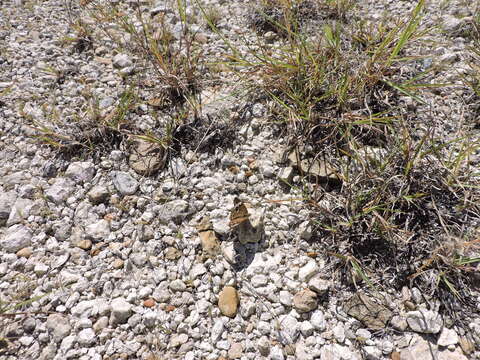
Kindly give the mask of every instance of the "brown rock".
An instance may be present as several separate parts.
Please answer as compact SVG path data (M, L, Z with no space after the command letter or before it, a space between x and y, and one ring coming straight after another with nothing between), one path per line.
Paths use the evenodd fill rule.
M87 251L91 249L92 245L92 241L87 239L83 239L85 240L81 240L76 243L76 246L82 249Z
M173 305L166 305L165 307L165 311L167 312L171 312L175 310L177 308Z
M156 303L154 299L150 298L145 300L144 300L143 304L144 306L149 308L154 307Z
M30 247L26 247L17 251L16 255L18 256L16 257L22 257L29 258L32 254L32 248Z
M148 176L156 173L164 166L166 155L165 149L160 144L139 139L134 141L131 147L131 153L129 157L129 164L132 169L140 175Z
M362 322L368 328L376 330L383 329L393 316L392 311L382 304L376 302L370 297L367 294L358 292L345 303L343 307L347 314Z
M393 351L390 356L391 360L400 360L400 353L396 351Z
M209 257L214 257L220 253L220 244L216 235L212 228L213 228L209 218L205 217L197 226L197 230L199 231L199 236L201 240L203 254Z
M295 309L299 312L308 312L313 310L317 308L318 304L317 297L316 293L308 289L304 289L296 294L293 298L293 305Z
M169 260L176 260L181 257L182 253L177 249L173 247L170 247L165 250L165 258Z
M230 286L226 286L219 294L218 305L221 312L224 315L232 318L235 317L237 312L239 303L239 299L238 294L235 288Z
M405 300L404 305L407 310L412 311L416 309L416 305L412 302L410 301L406 301Z

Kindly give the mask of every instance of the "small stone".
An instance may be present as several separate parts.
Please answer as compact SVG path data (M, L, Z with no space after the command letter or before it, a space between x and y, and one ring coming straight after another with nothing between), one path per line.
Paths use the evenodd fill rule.
M188 342L188 335L186 334L176 334L172 335L170 340L169 347L173 347L174 348L184 344Z
M33 202L29 199L17 198L12 208L6 224L7 226L11 226L20 223L25 223L28 217L33 206Z
M86 329L82 330L78 333L77 340L80 345L86 346L90 346L94 344L96 339L96 336L94 331L91 327Z
M177 308L173 305L167 305L166 307L165 305L165 310L167 313L170 312L174 311Z
M280 321L282 338L283 338L286 344L292 344L295 342L299 335L299 325L297 319L290 315L282 316Z
M69 350L74 346L77 341L77 340L76 336L71 335L66 337L61 341L60 348L63 352L65 352Z
M309 281L308 285L309 289L315 292L321 297L325 296L328 292L331 286L331 281L329 280L323 279L319 276L315 276Z
M48 330L49 330L53 337L54 342L58 343L62 341L65 337L69 335L71 330L71 327L67 318L61 315L57 314L52 314L47 317L46 326Z
M314 359L313 355L304 341L300 341L296 344L295 349L295 358L298 360L312 360Z
M405 318L399 315L394 315L396 316L393 316L390 322L390 324L392 327L394 329L398 331L405 331L408 325Z
M444 17L443 22L443 29L448 32L453 32L458 31L462 24L462 20L461 19L454 16L448 15Z
M444 327L437 342L437 345L445 347L447 347L451 345L455 345L458 343L459 339L457 334L453 329L449 329L445 327Z
M33 252L31 247L26 247L21 249L16 253L17 257L21 257L28 258L32 255L32 251Z
M29 228L20 224L9 227L6 233L6 235L2 240L0 234L0 248L4 251L8 253L14 253L18 251L31 245L32 233Z
M108 326L108 321L109 321L107 316L102 316L94 323L93 328L96 333L98 333L100 332Z
M299 292L294 296L293 301L293 305L296 310L300 312L308 312L313 310L316 309L318 304L317 299L317 294L309 289L306 289Z
M230 344L228 340L221 340L216 343L216 348L220 350L225 350L225 351L229 350L230 346Z
M318 268L316 262L314 261L310 261L299 270L298 277L300 281L307 281L314 275L318 272Z
M48 266L42 263L37 263L34 268L34 272L37 276L41 276L48 272L49 268Z
M408 346L400 351L400 355L399 359L412 360L416 359L429 360L435 360L439 359L438 348L434 344L427 341L420 337L416 337L410 341Z
M110 321L112 325L121 324L125 323L131 315L132 309L131 311L132 305L122 298L114 298L111 303L111 314Z
M13 192L0 192L0 226L4 226L6 224L7 220L9 217L17 196L15 192L11 191Z
M108 199L109 195L110 195L107 187L99 185L97 185L90 189L90 190L87 194L88 197L90 201L94 204L99 204L104 202Z
M290 292L283 290L279 292L279 299L281 304L287 306L291 306L292 304L292 296Z
M47 161L42 168L42 176L46 178L53 178L57 176L57 169L54 162L50 161Z
M64 202L71 194L74 190L74 184L70 179L60 178L55 181L53 185L51 186L45 191L45 195L48 200L53 202L56 204L60 204Z
M362 339L367 340L371 338L371 332L366 329L361 329L363 328L359 329L358 329L355 334L357 338L358 338Z
M381 359L382 357L382 352L375 346L365 346L364 345L363 350L365 354L365 359L368 360L374 360Z
M251 281L251 285L256 288L259 287L261 287L267 285L268 281L268 278L264 275L259 274L252 277Z
M163 224L167 224L172 221L177 224L180 224L186 218L189 213L189 204L186 200L177 199L179 200L174 200L166 203L158 207L158 217L159 221Z
M116 258L113 262L112 267L115 269L119 269L123 268L124 265L124 261L122 259Z
M133 253L130 255L130 259L133 264L138 267L144 267L148 260L148 258L146 254L142 252L137 252L139 253Z
M112 65L116 68L120 69L130 67L133 65L131 58L126 54L118 54L114 56L112 60Z
M274 169L270 164L266 164L262 166L261 165L261 170L263 174L264 177L268 178L272 178L274 175Z
M236 316L238 308L239 303L239 299L236 288L230 286L226 286L219 294L218 305L221 312L224 316L227 316L232 318Z
M192 279L195 279L201 276L207 272L207 270L203 264L195 264L190 271L190 273L189 274Z
M404 301L404 305L406 309L411 311L416 309L416 305L412 302L407 300L408 301Z
M146 307L150 308L155 306L156 304L155 300L151 298L144 300L143 305Z
M230 348L228 351L228 358L231 359L240 359L242 356L243 351L243 347L241 343L236 342L232 342L234 343L231 343Z
M324 331L326 328L326 324L325 317L323 312L319 310L317 310L312 313L310 320L311 323L317 331Z
M300 238L304 240L308 241L312 238L313 234L313 225L311 221L303 221L299 226L298 232L300 233Z
M106 239L110 233L110 223L106 220L103 219L95 223L88 225L85 229L85 235L89 238L94 240L95 241L106 240Z
M159 288L155 289L152 295L152 296L157 302L161 303L165 303L169 302L171 298L171 294L170 293L167 289L166 289Z
M324 345L319 353L319 359L325 360L356 359L362 358L355 354L346 346L342 346L338 344L330 344L328 345Z
M212 327L211 332L211 340L213 344L217 343L220 339L224 330L224 324L222 319L217 319Z
M90 250L92 246L92 241L88 239L83 239L85 240L81 240L76 243L75 246L84 250Z
M412 311L407 314L407 322L410 328L415 332L431 334L435 334L441 331L443 326L443 321L440 315L436 312L428 310L422 310L418 311Z
M283 360L285 359L282 348L280 346L276 345L277 346L273 346L270 351L270 359L273 360Z
M311 323L312 322L307 321L303 321L300 325L300 330L302 334L304 337L308 337L312 335L315 329Z
M36 326L36 322L34 318L33 317L29 317L24 320L22 325L26 332L31 333L35 330Z
M268 356L270 352L271 345L269 340L268 337L264 336L262 336L257 342L257 346L258 350L262 356Z
M342 343L345 341L345 328L343 323L339 322L333 329L333 334L337 342L341 344Z
M186 289L186 285L185 284L182 280L178 279L173 281L172 281L169 286L171 290L176 291L183 291Z
M117 190L119 192L123 195L133 195L138 189L139 184L137 180L130 175L131 174L124 172L116 171L112 172L112 176L113 184Z
M287 184L291 184L295 173L293 167L288 166L290 167L285 167L280 169L277 176L278 176L279 179Z
M93 163L89 162L72 162L68 167L64 175L77 183L84 183L88 182L92 180L95 174L95 168Z

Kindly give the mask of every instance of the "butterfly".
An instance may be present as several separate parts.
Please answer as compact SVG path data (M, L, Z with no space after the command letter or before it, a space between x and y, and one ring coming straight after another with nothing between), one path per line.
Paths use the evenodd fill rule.
M231 228L233 228L243 223L248 220L250 215L249 214L247 208L243 202L240 199L236 198L234 200L234 207L231 212L230 215L230 222L229 224Z

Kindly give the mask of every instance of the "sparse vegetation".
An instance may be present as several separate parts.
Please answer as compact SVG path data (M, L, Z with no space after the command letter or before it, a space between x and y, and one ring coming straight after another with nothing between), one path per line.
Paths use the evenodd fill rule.
M340 183L335 187L314 186L307 180L309 172L302 174L308 198L316 210L312 218L321 248L344 268L355 271L361 280L375 288L396 287L415 285L441 299L448 310L465 311L471 303L470 290L474 285L472 273L479 261L476 229L478 225L480 188L478 174L469 159L480 150L479 140L466 128L449 139L432 124L419 124L416 113L409 112L406 99L429 111L421 91L449 85L427 82L435 67L421 70L416 64L424 58L413 51L433 29L424 26L425 0L419 0L408 18L390 22L368 22L354 17L355 2L349 0L309 1L277 0L262 0L250 15L249 23L256 36L228 39L220 28L221 18L219 10L194 2L208 27L225 43L221 60L205 54L183 0L176 1L175 15L181 19L181 27L173 28L167 20L167 13L161 11L148 18L138 9L134 18L126 16L117 5L94 0L82 3L83 10L94 20L94 26L72 21L72 28L78 35L70 39L78 52L87 51L97 32L106 35L117 52L126 52L136 60L136 75L124 74L129 87L121 95L114 110L106 115L95 109L91 120L114 140L128 133L152 138L166 146L183 141L198 149L200 138L205 139L208 135L194 136L192 128L206 126L212 135L216 129L201 111L201 88L217 81L217 72L228 72L232 82L238 83L251 98L268 104L270 121L275 122L288 137L290 149L296 149L301 159L320 159L331 168ZM168 120L156 134L142 133L132 122L132 116L140 104L146 104L153 113ZM53 146L66 145L65 137L46 127L38 127L42 134L39 139ZM471 73L463 79L479 99L480 70L473 60ZM472 57L480 57L480 26L477 15L473 30ZM137 87L152 93L150 99L143 98ZM74 144L92 142L91 136ZM273 32L274 36L264 37L266 32ZM96 142L106 141L101 136Z

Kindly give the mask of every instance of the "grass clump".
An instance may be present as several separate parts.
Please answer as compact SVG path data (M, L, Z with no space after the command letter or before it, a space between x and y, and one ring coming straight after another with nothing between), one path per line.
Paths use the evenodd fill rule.
M112 59L95 56L94 51L100 44L94 43L92 39L103 39L115 54L127 54L132 62L131 66L116 70L122 79L122 91L118 91L114 100L114 106L103 111L99 106L100 100L97 94L90 92L88 84L84 84L81 94L84 99L81 112L72 114L73 122L70 131L63 131L44 124L35 124L40 139L48 144L61 149L64 154L99 152L98 150L116 148L131 136L148 135L168 147L173 141L171 137L174 129L191 116L198 116L199 91L201 90L204 71L202 49L202 43L196 40L197 26L191 23L192 19L186 14L186 1L180 0L162 10L148 13L149 8L140 2L132 3L133 9L128 9L129 4L117 3L100 0L81 1L79 10L71 1L67 1L67 5L72 34L63 38L63 43L72 46L73 50L95 58L97 62L107 65L111 65ZM141 129L134 120L139 114L144 114L148 108L147 115L163 126L147 131ZM218 21L213 10L210 13L213 21ZM180 19L175 24L173 18Z
M248 44L248 54L233 50L229 57L232 68L251 89L257 89L257 98L267 98L273 112L272 118L291 132L289 146L298 150L309 148L313 156L303 152L300 156L324 159L335 168L335 175L342 183L330 194L327 188L307 185L311 190L309 196L321 211L314 216L319 241L326 252L353 270L368 284L392 284L396 287L416 285L431 296L442 299L446 310L474 309L470 291L474 285L471 266L480 260L473 230L478 225L480 192L477 173L468 165L470 156L480 150L478 141L467 131L448 141L436 126L419 124L415 113L407 111L403 100L408 97L428 110L428 104L421 96L421 89L444 85L428 83L429 71L418 71L415 63L422 57L409 54L407 50L415 47L430 30L421 26L426 1L418 1L407 19L398 19L394 22L367 22L354 18L352 3L346 2L327 2L331 9L337 9L343 16L323 16L321 5L313 14L322 19L319 32L312 35L297 17L299 6L308 2L280 1L263 2L254 19L254 28L273 32L283 35L270 44L259 36ZM331 205L327 208L319 206L324 201ZM375 274L368 280L367 274Z

